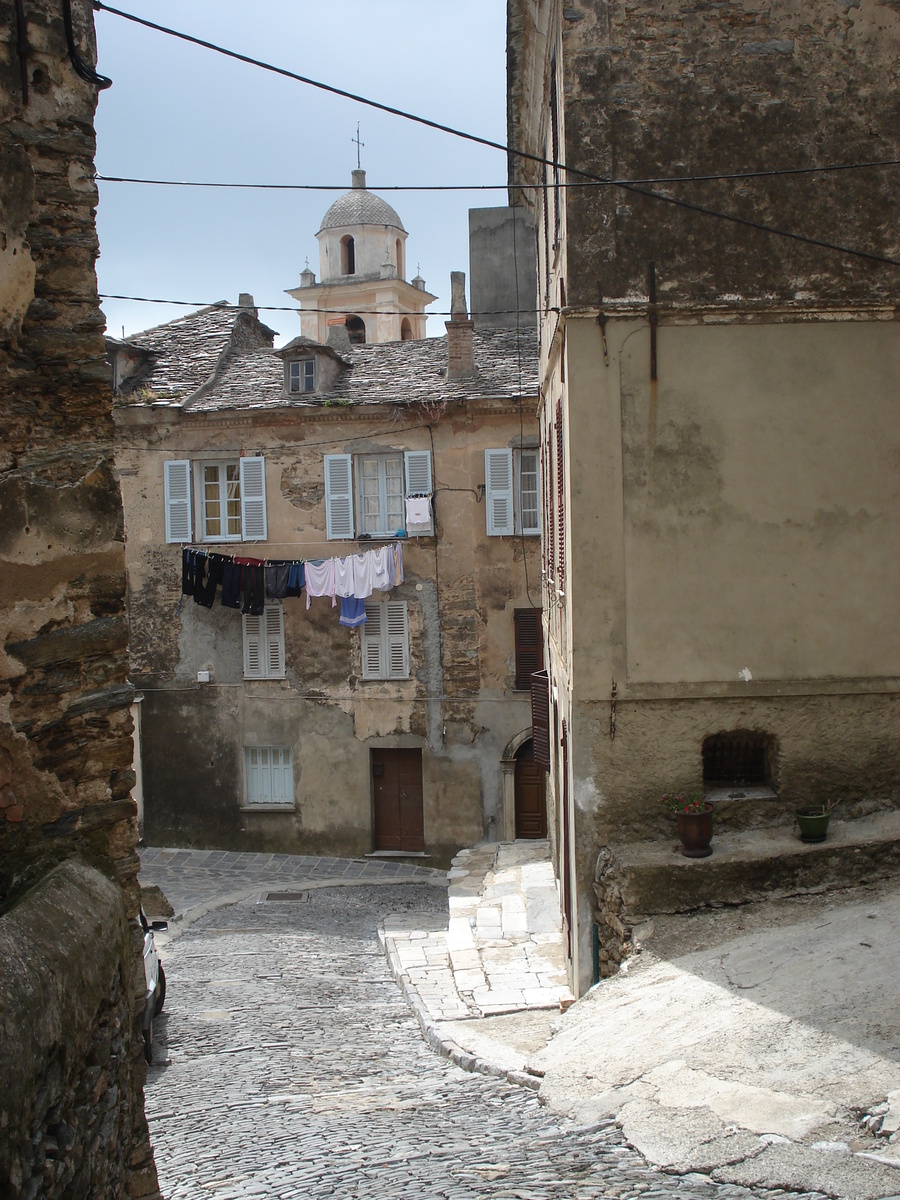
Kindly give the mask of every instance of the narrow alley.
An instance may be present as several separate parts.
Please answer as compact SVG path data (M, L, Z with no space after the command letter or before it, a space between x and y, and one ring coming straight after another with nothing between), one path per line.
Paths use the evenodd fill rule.
M679 1196L726 1200L787 1194L712 1184L703 1175L669 1176L649 1166L625 1145L613 1121L582 1129L542 1108L533 1092L493 1077L465 1072L431 1051L389 970L377 938L377 923L390 913L447 911L444 890L424 882L358 883L351 887L258 882L254 894L217 908L208 873L197 871L185 882L205 914L187 924L163 949L169 996L155 1027L155 1057L146 1088L147 1112L163 1195L169 1200L252 1197L439 1197L449 1200L503 1197L537 1200Z

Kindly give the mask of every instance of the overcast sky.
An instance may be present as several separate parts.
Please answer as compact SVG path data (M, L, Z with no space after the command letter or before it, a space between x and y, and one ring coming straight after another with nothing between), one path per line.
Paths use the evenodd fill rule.
M349 183L357 152L353 139L359 121L368 185L505 184L505 155L271 74L100 11L95 14L100 69L114 84L100 94L96 121L98 174L174 180L338 185L335 191L291 192L159 187L100 182L98 275L100 292L206 303L252 293L258 305L290 305L284 289L297 286L307 258L319 275L317 233L324 211ZM500 142L505 142L505 0L458 0L442 5L420 0L260 0L250 4L205 0L120 0L122 9L310 77ZM399 214L407 231L407 277L420 268L437 310L449 310L450 270L468 271L468 208L506 204L506 192L381 192ZM129 335L190 311L176 306L106 300L102 304L112 336ZM259 312L283 342L299 334L299 319L293 312ZM444 333L443 316L428 321L429 337Z

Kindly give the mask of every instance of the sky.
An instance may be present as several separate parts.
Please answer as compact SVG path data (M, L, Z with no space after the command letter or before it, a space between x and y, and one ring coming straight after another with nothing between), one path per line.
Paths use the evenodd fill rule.
M500 185L496 191L382 192L407 228L407 277L420 270L437 310L449 310L451 270L468 271L468 208L505 205L506 155L243 64L100 10L95 13L99 71L114 82L97 100L97 174L184 181L335 185L331 191L270 191L172 187L99 182L99 292L206 304L251 292L281 345L301 331L295 312L262 311L262 306L293 305L284 289L297 286L306 261L319 276L317 232L326 209L349 185L357 163L356 130L359 123L367 185ZM459 0L439 5L428 0L257 0L251 5L208 0L113 0L116 7L241 53L500 143L505 142L505 0ZM185 314L189 307L103 299L109 334L124 337ZM445 316L428 320L428 336L442 335Z

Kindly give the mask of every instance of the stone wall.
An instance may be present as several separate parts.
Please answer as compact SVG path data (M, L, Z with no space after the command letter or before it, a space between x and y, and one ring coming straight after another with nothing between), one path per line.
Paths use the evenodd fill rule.
M0 27L12 32L0 51L0 551L0 602L5 620L0 669L0 916L5 949L0 958L4 1029L0 1044L0 1077L22 1088L19 1100L7 1088L2 1099L0 1191L9 1196L151 1195L157 1189L143 1110L139 1009L140 973L135 805L130 795L133 777L121 502L113 465L111 403L94 269L96 254L93 118L97 87L76 75L68 53L61 4L34 0L25 7L25 29L18 29L15 3L0 0ZM85 63L95 60L90 4L78 0L72 5L75 40ZM86 858L117 882L114 887L95 871L80 874L77 888L46 882L58 863L75 872ZM116 935L89 971L84 960L102 951L96 943L98 914L118 909ZM40 981L52 978L58 1009L44 1011ZM33 1041L25 1024L40 1017L49 1023ZM39 895L42 919L27 917Z

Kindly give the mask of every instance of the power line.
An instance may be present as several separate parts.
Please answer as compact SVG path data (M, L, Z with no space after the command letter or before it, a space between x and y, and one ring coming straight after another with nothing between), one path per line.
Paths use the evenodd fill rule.
M694 175L656 176L646 178L572 181L558 184L561 189L584 189L646 185L745 180L844 172L900 166L900 159L889 159L840 164L815 165L802 167L764 169ZM195 188L345 192L347 188L346 184L251 183L227 181L195 181L140 178L95 174L95 180L105 182ZM509 184L481 184L383 185L367 184L367 190L381 192L412 192L507 191Z
M630 183L618 181L500 143L371 99L223 47L217 44L162 25L94 0L94 7L135 23L261 69L424 126L521 159L579 175L584 179L619 188L636 195L761 232L850 256L891 266L900 266L900 260L811 237L683 200ZM526 185L521 186L537 189L539 185Z
M417 313L411 310L395 312L381 309L369 310L362 308L345 309L317 308L304 309L293 306L254 305L252 307L262 311L291 312L301 316L323 314L342 316L367 315L389 315L406 316L423 315L427 317L436 316L450 316L455 315L449 310L445 310ZM237 313L243 310L241 305L230 305L226 302L190 301L99 293L99 300L115 300L189 307L197 309L214 308ZM468 314L472 317L479 316L511 315L515 311L523 315L536 314L546 310L536 308L526 309L481 310ZM80 300L73 303L82 304Z

